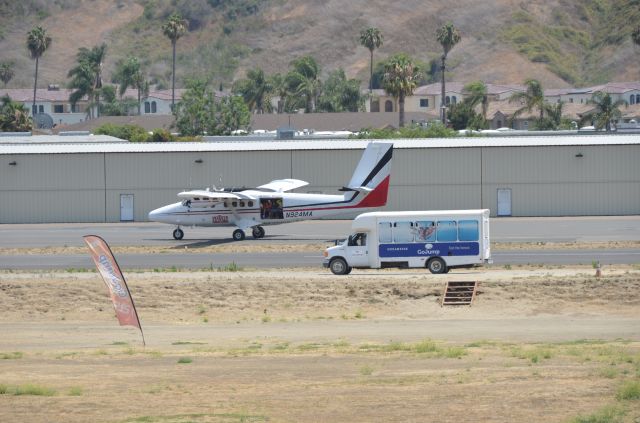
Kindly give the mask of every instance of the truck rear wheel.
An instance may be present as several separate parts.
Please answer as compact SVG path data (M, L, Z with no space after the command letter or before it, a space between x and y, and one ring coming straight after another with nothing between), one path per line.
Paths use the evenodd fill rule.
M440 257L435 257L428 261L427 266L428 270L433 274L438 274L447 273L448 271L446 264L443 259L439 258Z
M350 273L351 271L351 267L349 267L344 259L340 258L334 258L330 263L329 267L333 274L338 275L345 275Z

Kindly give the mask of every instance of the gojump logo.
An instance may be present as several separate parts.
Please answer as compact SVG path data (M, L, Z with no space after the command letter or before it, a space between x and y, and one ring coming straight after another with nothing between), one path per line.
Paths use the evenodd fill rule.
M100 264L105 271L108 275L109 282L111 286L113 292L115 292L119 297L123 298L127 297L127 293L122 285L122 281L116 276L116 273L111 263L105 255L100 255L99 260Z

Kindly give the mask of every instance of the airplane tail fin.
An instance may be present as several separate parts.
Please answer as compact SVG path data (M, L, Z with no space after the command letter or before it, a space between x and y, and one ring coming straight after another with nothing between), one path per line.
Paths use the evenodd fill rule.
M383 143L373 142L368 144L356 168L350 181L347 186L342 188L341 191L346 191L345 195L345 199L352 199L359 194L364 198L356 205L359 207L380 207L385 205L387 201L391 167L391 161L393 149L393 143Z

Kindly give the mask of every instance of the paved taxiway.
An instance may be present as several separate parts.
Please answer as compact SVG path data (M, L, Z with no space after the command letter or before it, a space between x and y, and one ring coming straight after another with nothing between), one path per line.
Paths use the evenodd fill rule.
M233 243L230 239L232 228L185 228L185 239L176 242L171 236L172 226L154 223L135 223L113 224L52 224L0 225L0 249L57 247L64 246L83 246L82 236L88 234L100 235L113 246L134 246L153 245L170 246L180 249L186 247L194 251L200 247ZM513 218L494 218L491 223L491 242L579 242L640 241L640 216L612 217ZM121 265L126 268L164 268L174 266L180 268L203 268L224 266L232 262L245 267L307 267L320 266L322 260L321 251L290 253L193 253L140 254L124 254L117 257ZM630 248L615 249L579 249L571 250L539 249L504 251L493 251L494 264L589 264L596 259L603 264L640 263L640 249ZM273 244L303 244L328 242L346 237L350 230L350 220L332 220L328 221L308 221L265 227L267 235L264 239L253 240L250 236L243 242L256 245ZM0 269L48 269L89 268L93 266L88 254L41 255L27 254L19 255L0 255Z

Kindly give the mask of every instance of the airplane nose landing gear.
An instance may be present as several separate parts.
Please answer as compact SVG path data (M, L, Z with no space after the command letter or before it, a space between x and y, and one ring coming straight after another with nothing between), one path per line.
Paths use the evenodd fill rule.
M244 231L240 229L236 229L233 233L233 239L236 241L241 241L245 239L245 235Z
M178 226L173 232L173 236L175 240L180 240L183 238L184 234L184 233Z

